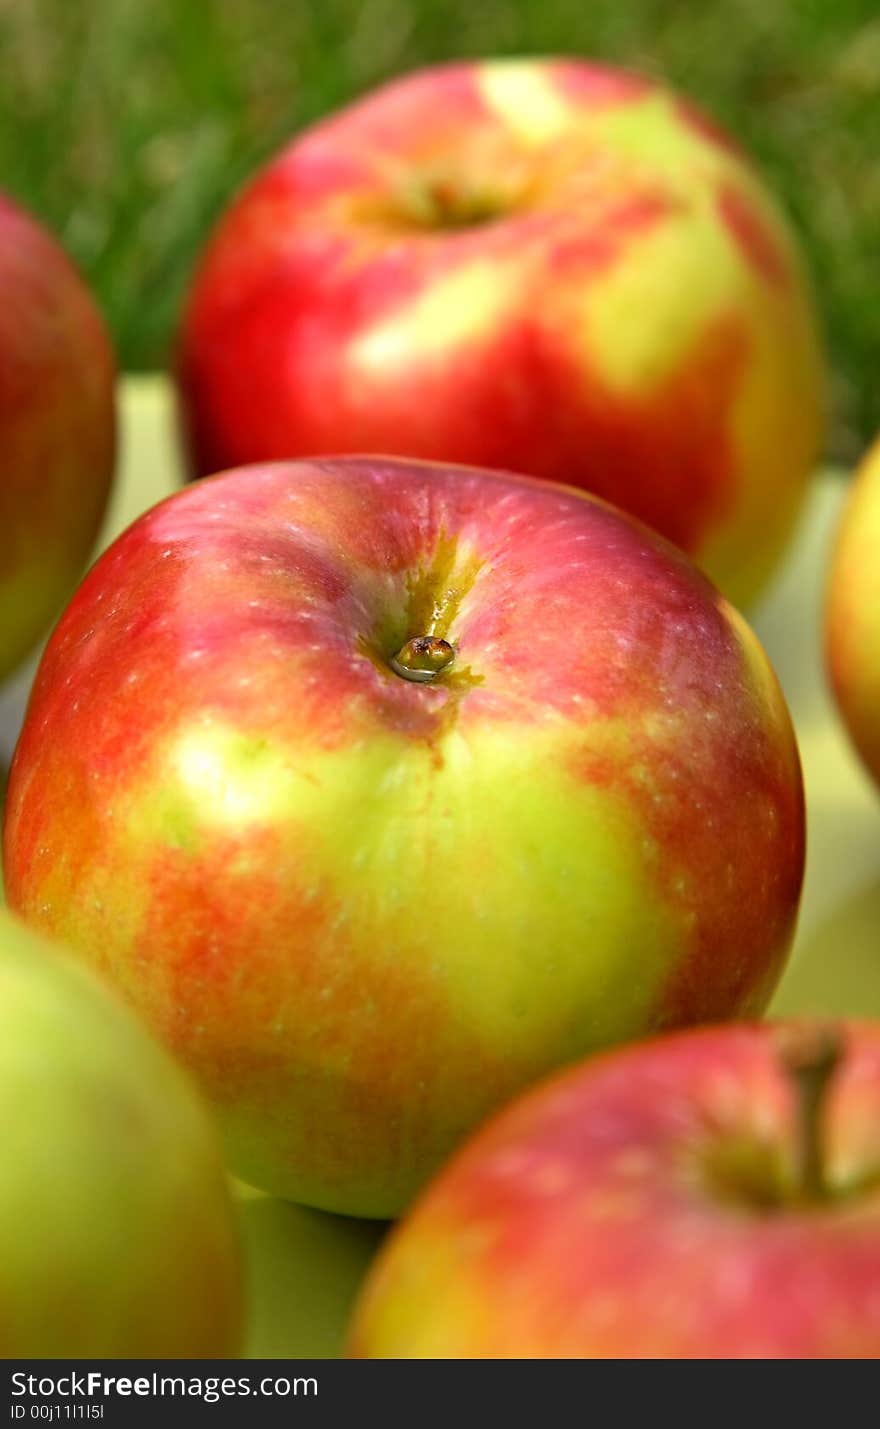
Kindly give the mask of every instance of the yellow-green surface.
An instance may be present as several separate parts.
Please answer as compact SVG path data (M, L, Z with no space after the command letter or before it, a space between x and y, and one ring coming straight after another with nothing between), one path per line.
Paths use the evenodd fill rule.
M807 877L796 949L772 1010L880 1016L880 800L852 753L825 689L820 652L820 610L828 545L846 488L843 480L830 474L818 481L789 559L766 598L750 614L782 681L797 727L807 787L809 838ZM382 1233L382 1228L310 1211L241 1189L239 1207L249 1267L250 1321L246 1353L255 1356L326 1356L338 1351L348 1306ZM181 478L169 391L161 378L138 378L125 381L122 396L123 433L120 477L101 543L106 543L146 507L175 489ZM8 748L23 706L32 667L0 696L0 736Z

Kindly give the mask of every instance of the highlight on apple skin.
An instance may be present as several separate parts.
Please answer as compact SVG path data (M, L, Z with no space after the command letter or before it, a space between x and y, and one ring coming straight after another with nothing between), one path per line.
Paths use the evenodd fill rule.
M0 1119L4 1151L0 1160L0 1358L154 1358L222 1357L238 1353L242 1296L238 1244L220 1147L206 1111L187 1078L133 1016L94 976L4 912L0 916Z
M0 679L12 672L45 633L69 597L91 552L107 504L115 458L114 358L106 329L90 292L53 236L0 192L0 448L3 454L0 481Z
M563 1073L506 1109L475 1135L434 1180L379 1252L355 1308L347 1345L350 1356L373 1358L878 1358L880 1344L880 1025L764 1024L684 1031L601 1056Z
M572 60L507 60L440 66L395 81L302 133L251 181L220 220L197 269L183 319L176 367L192 468L198 475L242 464L325 453L382 452L526 472L589 489L638 516L687 551L737 606L752 600L772 572L793 525L823 438L825 377L812 302L796 241L768 188L733 142L676 93L628 73Z
M644 527L583 493L515 475L386 459L352 458L245 468L191 486L141 517L92 568L55 630L39 668L9 782L4 843L8 901L31 923L65 940L118 984L194 1074L218 1113L237 1175L265 1189L331 1210L384 1218L397 1213L466 1132L538 1075L599 1047L672 1025L758 1013L770 998L792 940L803 870L804 796L795 739L776 679L752 631L682 554Z
M876 442L865 457L848 497L836 539L827 588L825 634L826 658L832 689L851 739L876 782L880 785L880 441Z

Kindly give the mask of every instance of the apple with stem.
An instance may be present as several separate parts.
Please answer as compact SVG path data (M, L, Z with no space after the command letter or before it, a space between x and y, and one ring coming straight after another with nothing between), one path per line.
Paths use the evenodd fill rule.
M587 495L527 477L387 459L351 458L241 469L191 486L145 514L95 564L54 632L38 672L10 777L3 845L9 902L30 922L61 937L122 987L198 1079L219 1114L237 1174L262 1188L328 1209L385 1218L398 1212L467 1130L537 1076L587 1051L663 1027L760 1011L773 991L792 939L803 869L803 796L795 736L776 680L753 633L681 553L642 526Z
M825 379L813 308L795 238L766 186L734 143L675 92L629 73L573 60L511 60L443 65L401 78L305 131L271 161L236 198L211 237L195 275L183 319L176 366L191 466L198 475L250 462L327 453L382 452L519 471L583 487L634 513L686 550L738 605L755 597L785 545L821 444Z
M590 1060L533 1091L482 1128L438 1176L380 1252L355 1309L347 1347L353 1356L402 1358L878 1358L880 1350L880 1024L798 1024L734 1025L679 1033Z
M825 633L827 664L834 695L853 742L876 782L880 785L880 441L876 442L864 459L847 500L837 534L827 587Z
M0 483L0 680L11 672L42 637L72 591L91 551L107 504L115 456L114 357L104 324L88 289L58 244L38 223L0 193L0 447L3 461Z
M0 914L0 1118L4 1150L0 1163L0 1358L134 1358L223 1357L237 1353L242 1297L237 1235L219 1144L206 1111L187 1078L132 1015L90 974L5 913Z

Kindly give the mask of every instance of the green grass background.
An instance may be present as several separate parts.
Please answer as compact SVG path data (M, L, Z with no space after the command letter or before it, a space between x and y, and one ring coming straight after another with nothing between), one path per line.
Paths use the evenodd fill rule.
M0 184L53 226L91 280L110 321L124 366L137 369L164 363L193 258L213 219L240 181L294 130L388 77L420 64L461 56L563 52L600 57L666 78L689 93L739 136L783 198L808 247L834 366L834 423L829 454L852 459L880 424L880 7L877 0L0 0Z

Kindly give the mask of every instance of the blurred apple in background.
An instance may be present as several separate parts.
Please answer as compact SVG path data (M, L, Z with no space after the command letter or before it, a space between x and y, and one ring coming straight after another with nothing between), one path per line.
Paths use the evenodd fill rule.
M344 452L382 452L523 471L587 488L639 516L688 551L737 604L752 598L771 572L793 524L822 440L824 381L813 313L795 241L769 192L737 148L681 97L643 79L583 62L515 60L447 65L401 79L307 131L266 167L233 203L210 240L192 287L180 337L178 375L192 468L199 474L266 459Z
M826 608L826 655L833 691L850 734L868 769L880 784L880 440L867 455L850 492L838 532L831 565Z
M593 1048L665 1026L759 1011L773 990L792 937L803 867L803 802L797 747L779 688L755 636L678 551L607 505L545 482L492 472L365 458L247 468L191 487L139 519L93 567L54 633L40 667L11 773L4 838L8 899L29 921L61 936L118 983L196 1075L222 1117L237 1174L259 1186L324 1208L381 1217L397 1213L465 1131L536 1076Z
M85 970L66 959L4 912L0 917L0 1355L5 1358L132 1357L223 1357L237 1352L241 1319L241 1290L237 1240L222 1161L207 1114L185 1076L128 1011Z
M367 1357L516 1358L878 1358L880 1348L880 1025L852 1025L833 1030L807 1024L766 1024L682 1033L594 1060L564 1074L505 1111L478 1134L441 1173L380 1253L357 1306L349 1339L350 1353Z
M11 672L43 636L69 596L92 549L106 506L114 463L114 361L107 332L90 293L59 245L43 228L0 193L0 539L0 680Z

